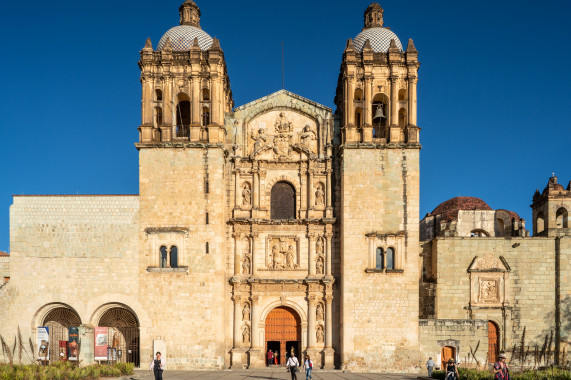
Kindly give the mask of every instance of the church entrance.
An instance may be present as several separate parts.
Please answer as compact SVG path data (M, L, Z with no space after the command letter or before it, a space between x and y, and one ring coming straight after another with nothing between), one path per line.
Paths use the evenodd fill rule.
M298 359L300 358L301 340L301 323L299 315L293 309L286 307L277 307L270 312L267 317L265 323L265 333L266 345L265 352L272 350L277 355L277 359L274 363L280 365L285 365L287 359L293 352Z

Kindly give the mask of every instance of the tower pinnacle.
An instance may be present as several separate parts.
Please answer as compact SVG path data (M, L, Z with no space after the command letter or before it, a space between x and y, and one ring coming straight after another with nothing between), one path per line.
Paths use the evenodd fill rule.
M194 1L190 0L185 0L183 4L179 7L180 21L180 25L187 25L196 27L200 29L200 18L201 14L199 8Z
M382 27L384 23L383 18L383 8L377 3L372 3L366 8L364 15L364 29L372 28L377 27Z

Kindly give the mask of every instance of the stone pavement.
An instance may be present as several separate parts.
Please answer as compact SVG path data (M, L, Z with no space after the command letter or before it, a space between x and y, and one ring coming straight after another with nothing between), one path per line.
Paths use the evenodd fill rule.
M164 380L173 379L181 380L185 379L216 380L268 380L272 379L279 380L291 380L291 375L283 368L271 368L273 369L251 370L235 370L213 371L164 371L163 376ZM329 371L317 370L313 372L313 380L399 380L416 380L419 374L359 373L354 373L338 371ZM131 378L139 380L154 380L153 372L141 370L135 370L135 374L130 377L124 377L123 379L128 380ZM300 372L296 375L298 380L305 380L305 372Z

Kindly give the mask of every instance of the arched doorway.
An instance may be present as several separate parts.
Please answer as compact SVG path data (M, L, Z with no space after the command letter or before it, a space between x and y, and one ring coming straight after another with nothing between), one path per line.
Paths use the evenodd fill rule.
M446 369L446 366L449 359L456 359L456 348L451 346L443 346L441 350L441 369L444 370Z
M135 315L130 311L124 308L118 307L113 307L104 312L98 324L99 326L108 328L108 346L116 351L117 361L124 362L133 363L136 367L140 367L139 342L140 338L139 331L139 323Z
M293 309L286 307L277 307L270 312L266 318L265 325L265 335L266 345L265 350L266 354L270 350L279 352L277 359L277 364L285 365L288 356L293 348L295 355L299 358L301 347L301 321L299 316Z
M45 326L49 328L49 358L50 362L61 360L67 360L68 353L69 327L78 327L82 324L80 318L74 310L66 307L57 307L48 312L43 321L42 326ZM59 356L61 352L63 355Z
M488 363L495 363L497 359L499 352L499 329L496 323L492 322L493 321L488 321Z

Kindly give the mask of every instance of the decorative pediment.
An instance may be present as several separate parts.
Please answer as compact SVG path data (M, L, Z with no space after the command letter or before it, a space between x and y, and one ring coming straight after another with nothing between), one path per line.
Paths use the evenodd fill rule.
M510 268L505 259L501 256L497 259L491 252L487 252L482 256L475 256L470 265L467 272L509 272Z

